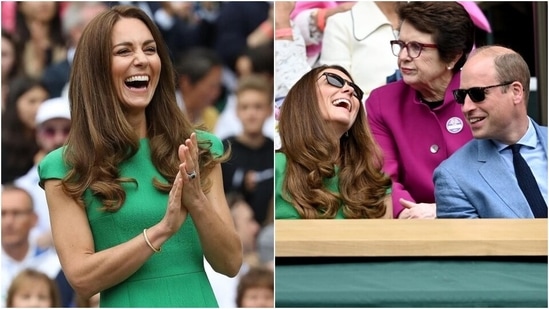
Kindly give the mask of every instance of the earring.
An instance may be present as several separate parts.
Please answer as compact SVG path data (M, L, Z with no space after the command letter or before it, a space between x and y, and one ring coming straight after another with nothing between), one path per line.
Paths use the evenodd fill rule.
M347 137L349 136L349 132L347 130L345 133L346 138Z
M450 70L454 67L451 66L448 66L447 69Z

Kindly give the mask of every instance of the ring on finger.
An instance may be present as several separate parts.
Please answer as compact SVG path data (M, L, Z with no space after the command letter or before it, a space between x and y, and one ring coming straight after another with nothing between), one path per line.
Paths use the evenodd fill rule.
M196 172L194 169L191 173L187 173L187 176L189 180L195 179L197 175L196 176Z

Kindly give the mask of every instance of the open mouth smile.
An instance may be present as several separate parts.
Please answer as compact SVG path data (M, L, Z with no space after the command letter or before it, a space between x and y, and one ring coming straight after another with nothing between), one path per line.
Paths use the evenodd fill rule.
M347 99L340 98L342 99L336 99L336 100L332 102L332 106L333 105L337 107L339 107L346 108L350 113L352 106L351 102Z
M149 85L150 77L146 75L136 75L134 76L128 77L124 82L126 86L127 87L131 89L147 89L148 85Z

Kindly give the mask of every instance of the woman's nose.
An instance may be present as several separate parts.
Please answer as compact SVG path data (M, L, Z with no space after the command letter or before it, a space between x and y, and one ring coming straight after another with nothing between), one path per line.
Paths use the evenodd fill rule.
M148 63L148 59L144 52L140 51L139 51L135 53L134 63L136 66L140 66L147 65Z
M345 82L345 83L342 88L341 88L344 93L348 93L352 94L354 92L354 88L350 86L348 82Z

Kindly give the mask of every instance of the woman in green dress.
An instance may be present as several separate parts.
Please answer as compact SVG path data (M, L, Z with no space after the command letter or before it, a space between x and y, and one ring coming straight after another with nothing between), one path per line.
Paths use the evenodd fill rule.
M238 273L242 262L242 247L234 227L224 194L220 163L227 158L221 143L215 136L193 127L178 108L175 96L175 76L169 53L158 29L145 13L136 7L118 6L98 16L84 30L75 54L70 82L69 98L71 103L72 128L66 145L44 158L39 167L40 183L46 191L54 241L66 277L80 297L89 297L100 292L100 307L216 307L217 303L203 266L203 256L216 271L231 277Z
M332 218L341 219L392 218L391 187L390 178L381 171L382 161L380 152L372 137L366 121L362 90L353 82L348 72L340 66L333 65L314 68L303 76L289 91L280 110L278 127L281 141L281 149L275 153L275 214L277 219L325 219Z

